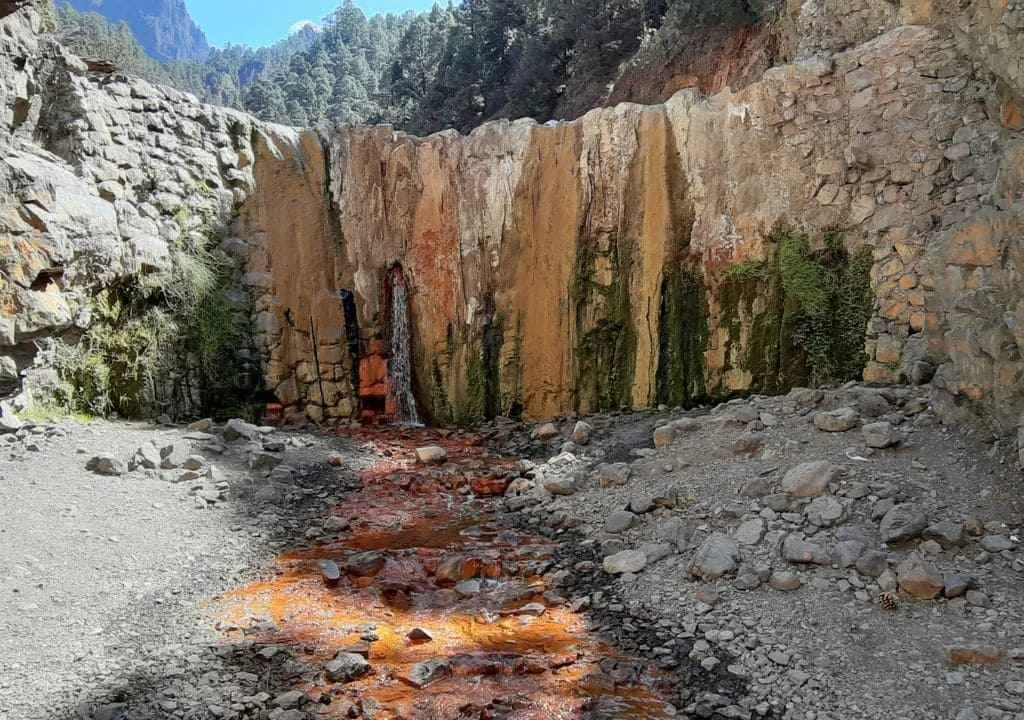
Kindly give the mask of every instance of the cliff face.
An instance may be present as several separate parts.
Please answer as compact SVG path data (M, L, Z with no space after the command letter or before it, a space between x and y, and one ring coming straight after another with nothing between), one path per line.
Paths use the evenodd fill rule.
M540 126L528 120L488 123L465 137L450 132L417 139L382 127L341 129L328 135L263 125L241 114L198 105L187 96L126 79L87 73L75 59L21 31L4 34L2 119L12 133L4 152L5 242L0 350L17 374L32 362L32 340L89 325L88 300L98 289L150 267L158 273L167 248L190 233L216 227L223 238L218 250L236 261L236 281L248 287L260 341L264 384L293 418L345 418L360 411L360 395L378 398L393 334L393 283L400 276L409 293L414 394L422 412L432 421L469 421L504 413L543 418L573 410L688 403L743 392L777 392L796 384L861 375L871 381L934 381L937 405L947 416L982 415L1001 434L1018 427L1024 404L1020 349L1024 314L1018 271L1024 190L1020 68L1021 10L1013 3L800 3L779 21L779 49L792 59L739 90L683 90L662 104L598 109L573 122ZM32 14L21 11L3 22L32 24Z
M528 417L541 418L567 411L684 402L736 392L777 390L815 375L792 328L785 327L787 298L779 258L779 230L807 234L816 248L837 235L849 259L869 257L871 291L864 374L870 381L924 380L938 367L938 384L953 405L966 399L996 410L1002 427L1014 426L1019 390L1009 383L1021 369L1008 326L994 304L982 308L978 289L1010 291L1020 227L1020 135L999 102L999 81L973 69L940 27L898 25L874 39L826 57L820 54L768 71L759 83L702 99L695 91L679 93L662 106L625 105L589 113L578 121L542 127L527 121L487 124L465 138L446 133L419 140L380 128L343 130L331 138L331 193L338 221L330 291L353 290L364 338L387 335L385 272L400 263L411 284L418 399L434 420L469 419L521 409ZM966 311L995 336L983 347L962 320ZM288 362L268 374L272 385L290 378Z

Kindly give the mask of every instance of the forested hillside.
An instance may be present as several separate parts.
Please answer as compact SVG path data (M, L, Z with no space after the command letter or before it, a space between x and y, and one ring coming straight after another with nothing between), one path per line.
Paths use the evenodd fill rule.
M157 63L147 56L125 24L111 24L98 15L60 8L59 21L61 40L80 54L113 58L127 71L194 92L207 101L245 109L264 119L307 127L325 121L344 123L386 122L419 134L450 127L465 131L491 118L530 116L541 121L574 117L609 100L636 99L653 100L680 85L660 76L675 73L700 80L698 71L678 65L699 63L701 55L714 54L740 31L754 26L771 13L771 0L466 0L457 6L435 6L429 13L367 16L351 0L347 0L316 30L309 28L273 47L259 49L237 46L212 51L204 61ZM628 92L615 92L615 81L631 73Z

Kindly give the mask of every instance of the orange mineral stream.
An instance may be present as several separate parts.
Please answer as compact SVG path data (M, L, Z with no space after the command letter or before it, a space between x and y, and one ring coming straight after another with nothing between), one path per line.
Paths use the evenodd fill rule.
M570 611L558 594L550 593L534 570L554 553L553 543L496 525L497 508L510 464L464 436L446 438L430 430L368 430L349 433L354 439L372 443L389 458L361 473L362 489L348 496L332 513L350 520L350 529L327 536L317 546L286 552L277 558L272 577L218 596L212 609L227 642L245 641L290 647L300 661L316 669L343 650L365 655L373 673L347 684L329 683L322 677L298 687L317 699L327 694L326 717L344 717L351 704L379 719L513 718L517 720L557 720L584 717L654 719L674 715L653 688L658 678L651 676L649 685L621 685L601 672L598 662L619 657L589 632L585 616ZM446 446L450 461L437 469L415 465L413 448L430 443ZM448 676L419 688L414 681L416 663L436 659L448 661ZM341 570L340 580L332 585L321 575L321 562L334 561ZM408 637L413 630L421 631L416 642Z

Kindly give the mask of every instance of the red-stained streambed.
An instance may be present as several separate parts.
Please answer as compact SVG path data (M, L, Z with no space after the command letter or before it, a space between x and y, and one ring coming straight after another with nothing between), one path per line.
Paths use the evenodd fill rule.
M383 719L512 718L519 720L555 720L584 717L654 719L674 715L656 693L657 677L644 675L639 684L624 685L600 670L600 660L623 659L589 632L584 616L571 612L559 595L549 592L538 573L556 549L549 540L499 526L498 506L511 465L466 436L444 437L435 431L390 429L352 431L352 439L371 442L390 457L361 474L361 490L350 494L332 513L350 521L349 529L325 535L319 545L286 552L277 558L273 578L230 591L217 599L214 610L228 642L243 639L292 647L299 660L317 668L345 649L368 656L373 673L347 685L319 680L297 687L316 697L330 695L327 717L346 717L352 704L363 709L364 715ZM415 664L437 659L448 662L446 676L423 687L414 687ZM449 462L433 469L415 465L414 448L438 443L448 450ZM326 582L320 567L329 559L342 571L337 583ZM417 629L431 638L408 639Z

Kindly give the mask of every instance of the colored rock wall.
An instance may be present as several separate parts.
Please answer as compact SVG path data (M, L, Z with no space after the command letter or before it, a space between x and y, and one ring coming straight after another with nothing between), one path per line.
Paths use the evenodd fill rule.
M418 139L380 127L343 129L329 137L330 194L337 223L330 292L353 291L363 342L388 333L383 278L389 267L400 262L410 284L417 399L431 421L465 421L520 411L534 419L566 412L685 402L738 392L771 391L814 379L792 328L785 328L786 300L778 260L780 231L806 234L821 253L828 239L838 237L848 257L870 255L870 322L866 324L865 377L874 381L925 380L939 367L939 387L950 397L984 406L1017 407L1017 392L993 389L1020 369L1019 359L981 360L987 351L956 340L963 295L988 282L979 272L1007 279L1006 250L1019 240L1019 133L1000 108L998 79L972 67L941 28L898 25L878 37L828 57L819 54L769 71L755 85L706 97L686 90L660 106L625 105L592 111L578 121L541 126L528 121L488 123L465 138L449 132ZM957 266L976 274L949 290ZM995 310L979 310L990 325Z

